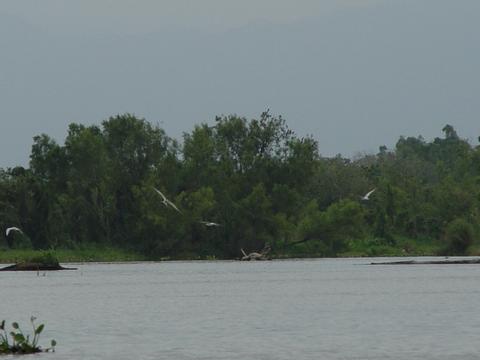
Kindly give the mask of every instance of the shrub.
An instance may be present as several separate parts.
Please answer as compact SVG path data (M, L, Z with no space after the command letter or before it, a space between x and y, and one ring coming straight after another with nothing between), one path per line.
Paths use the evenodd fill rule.
M450 222L446 228L445 237L447 245L447 253L454 255L463 255L467 252L468 247L472 245L474 240L474 234L472 225L463 219L458 218Z
M46 266L58 266L59 262L56 256L53 252L49 251L45 251L40 254L27 259L25 262L35 264L40 264Z

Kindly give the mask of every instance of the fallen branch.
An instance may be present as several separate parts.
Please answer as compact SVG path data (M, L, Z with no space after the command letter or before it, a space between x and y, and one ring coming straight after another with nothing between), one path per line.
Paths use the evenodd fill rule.
M271 259L268 255L272 248L268 245L264 245L266 246L259 252L252 252L248 254L243 250L243 248L240 249L243 255L244 256L240 259L243 261L248 261L267 260L271 260Z

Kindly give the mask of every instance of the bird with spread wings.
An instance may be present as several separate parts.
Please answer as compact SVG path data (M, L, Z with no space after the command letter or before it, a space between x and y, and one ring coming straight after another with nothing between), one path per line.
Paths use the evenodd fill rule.
M370 200L370 196L376 191L376 188L373 189L367 193L362 197L361 196L361 200L367 201Z
M181 212L176 205L167 198L161 191L154 187L153 188L162 198L162 202L166 207L170 207L177 211L177 212L181 213Z
M207 227L220 227L221 225L217 223L208 221L200 221L198 222L206 226Z

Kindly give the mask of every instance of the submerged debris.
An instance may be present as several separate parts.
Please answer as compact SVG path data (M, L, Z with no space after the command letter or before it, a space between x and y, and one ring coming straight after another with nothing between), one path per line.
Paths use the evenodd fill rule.
M385 262L373 262L369 265L436 265L459 264L480 264L480 259L464 259L450 260L446 259L444 260L428 260L424 261L410 260L403 261Z
M46 252L39 255L23 261L15 263L14 265L10 265L0 269L0 271L43 271L66 270L76 270L76 268L66 268L61 266L56 256L51 252Z

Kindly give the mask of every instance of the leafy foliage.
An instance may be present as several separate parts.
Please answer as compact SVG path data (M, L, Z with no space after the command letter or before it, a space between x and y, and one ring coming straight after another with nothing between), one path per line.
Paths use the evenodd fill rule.
M31 264L37 264L47 266L58 266L59 262L57 257L54 252L50 251L45 251L40 254L29 258L24 262Z
M473 229L471 225L463 219L456 219L449 223L447 227L445 236L447 244L447 252L457 255L464 255L469 246L473 245Z
M44 329L44 323L37 326L35 324L36 318L32 316L30 320L33 331L31 335L24 334L17 322L11 323L12 331L8 332L6 328L5 319L0 324L0 355L11 354L19 355L24 354L31 354L33 353L55 351L56 341L51 339L51 347L43 349L38 345L40 335Z
M465 253L480 230L480 148L472 146L460 137L451 124L443 127L444 137L429 142L421 137L401 137L393 150L381 145L378 154L366 154L350 160L339 155L331 158L321 157L318 143L311 137L298 137L287 125L282 117L271 115L268 111L251 120L234 115L217 117L213 124L199 124L189 133L184 133L182 145L167 136L163 129L131 114L113 116L96 126L70 124L64 145L58 144L45 133L34 138L29 168L0 169L0 228L19 226L24 232L0 237L0 247L46 249L110 248L139 253L150 259L173 258L237 258L241 248L255 252L268 243L276 254L296 254L334 256L370 246L393 253L422 248L396 239L410 238L412 242L447 239L449 253ZM160 189L181 213L163 203L155 188ZM367 202L360 197L373 188L377 189ZM469 224L467 230L460 228L459 221ZM204 222L216 222L219 226L207 227Z

